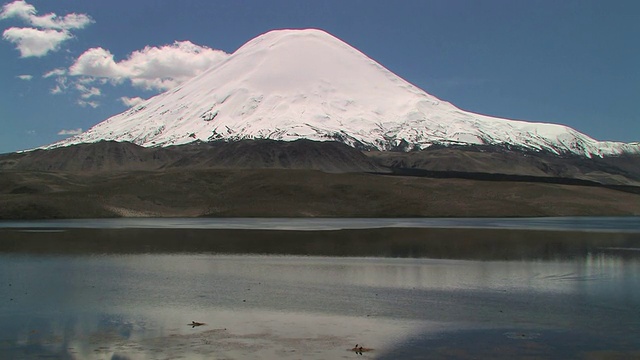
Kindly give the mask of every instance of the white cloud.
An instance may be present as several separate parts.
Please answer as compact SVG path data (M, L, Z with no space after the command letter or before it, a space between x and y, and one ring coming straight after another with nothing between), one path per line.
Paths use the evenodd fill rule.
M99 78L121 79L126 76L125 70L114 61L114 56L109 51L102 48L91 48L78 57L73 65L69 68L69 75L84 76Z
M29 25L45 29L55 29L62 30L81 29L94 22L92 18L85 14L79 14L73 13L60 17L53 13L46 14L42 16L37 16L37 11L34 6L22 0L18 0L4 5L0 14L0 19L19 18L29 24Z
M0 20L12 18L17 18L21 19L31 26L23 28L13 27L6 29L3 33L3 39L15 44L20 53L22 58L31 57L40 57L44 56L50 52L59 50L61 44L74 37L69 30L77 29L81 29L94 22L92 18L87 15L73 13L60 17L53 13L37 16L37 12L34 6L22 0L18 0L4 5L0 14Z
M55 51L59 49L61 43L72 38L72 35L66 31L61 31L49 29L45 30L41 30L32 28L20 28L12 27L3 31L3 39L16 44L16 48L20 51L22 57L40 57L44 56L51 51Z
M87 101L82 99L78 99L77 102L78 105L82 107L87 107L96 108L100 106L100 103L96 101Z
M54 69L42 75L43 78L47 78L55 76L61 76L66 75L66 69L62 68L56 68L58 69Z
M89 49L79 56L65 74L75 77L73 86L80 94L77 104L84 107L96 107L100 105L97 101L87 101L96 96L101 96L101 91L97 86L109 83L116 85L128 80L133 86L149 90L165 90L176 86L226 59L229 55L222 51L196 45L188 41L183 41L159 47L152 47L148 46L141 50L132 52L127 58L118 62L110 51L103 48L95 48ZM138 97L133 98L121 97L120 101L127 106L131 107L145 100ZM52 94L62 93L67 89L66 80L51 90Z
M62 69L55 69L42 76L47 77L55 76L56 85L49 92L54 95L65 93L70 89L78 93L79 97L76 103L83 107L89 107L96 108L101 104L96 101L89 101L89 99L102 96L102 92L100 88L91 85L96 82L96 78L84 77L77 78L71 81L66 75L55 75L58 74L64 74L67 72Z
M146 100L140 97L128 98L130 97L120 97L120 99L119 99L124 105L128 107L132 107L146 101Z
M34 16L36 12L35 7L29 4L24 1L14 1L14 2L3 5L2 11L0 14L0 19L4 19L14 17L16 17L28 20L30 16Z
M88 84L99 83L102 85L103 85L107 82L100 81L103 79L98 79L91 77L81 77L76 79L76 83L88 85Z
M33 76L31 75L26 74L24 75L19 75L16 77L22 80L28 81L32 80Z
M68 87L68 84L67 77L63 76L60 76L56 77L56 86L52 89L50 91L51 94L59 94L65 92Z
M91 48L81 55L69 69L69 74L77 76L85 76L106 79L116 83L128 79L134 86L149 90L166 90L176 86L226 59L229 55L222 51L196 45L188 41L177 41L172 44L159 47L152 47L148 46L141 50L135 51L129 55L127 59L116 62L112 53L104 48Z
M88 87L82 84L76 84L75 88L81 93L81 98L84 99L88 99L95 96L101 96L101 91L99 88L93 87Z
M82 133L82 129L80 128L76 129L70 129L66 130L66 129L61 130L56 134L61 135L77 135Z
M94 22L89 16L82 14L77 14L73 13L63 16L65 17L58 17L54 14L49 14L39 17L32 17L31 20L32 25L43 28L68 30L75 29L81 29Z

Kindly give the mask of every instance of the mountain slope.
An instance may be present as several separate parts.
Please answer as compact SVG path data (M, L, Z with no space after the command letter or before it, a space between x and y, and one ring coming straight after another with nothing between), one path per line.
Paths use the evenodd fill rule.
M128 111L110 118L79 135L45 147L50 148L103 140L128 141L145 147L178 145L198 141L254 139L293 140L302 138L321 141L336 140L358 148L385 150L408 150L428 148L432 145L499 145L560 154L575 154L588 157L640 153L640 143L599 142L566 126L501 119L464 111L425 92L397 76L346 43L321 30L278 30L266 33L246 43L222 63L176 88L152 98Z
M235 142L227 142L195 143L163 148L147 148L126 142L101 141L94 143L74 145L47 150L38 150L20 153L0 155L0 171L7 170L17 171L92 172L111 172L186 169L297 169L317 170L334 173L361 172L390 172L385 168L378 165L360 151L341 143L331 141L317 142L302 139L288 142L268 140L243 140Z

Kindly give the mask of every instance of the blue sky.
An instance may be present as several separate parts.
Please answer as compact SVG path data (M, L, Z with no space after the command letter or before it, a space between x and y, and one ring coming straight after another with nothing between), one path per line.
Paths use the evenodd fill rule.
M385 1L365 0L309 1L207 1L203 0L155 1L18 0L3 3L0 26L3 35L0 44L0 153L26 149L54 142L123 111L138 98L148 98L194 75L216 61L222 51L230 53L251 39L269 30L283 28L321 28L342 39L397 74L433 95L466 110L505 118L566 124L599 140L640 141L640 117L636 108L640 97L640 49L638 45L640 1L544 0L445 0Z

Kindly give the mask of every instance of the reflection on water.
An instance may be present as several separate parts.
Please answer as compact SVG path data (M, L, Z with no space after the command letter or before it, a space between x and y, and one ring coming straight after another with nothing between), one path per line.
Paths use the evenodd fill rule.
M326 359L359 357L388 359L420 357L427 353L432 358L590 358L606 357L631 358L640 354L640 342L635 335L640 331L640 229L637 218L534 219L529 226L520 219L313 219L234 219L108 220L0 223L0 358L119 359L183 358L188 359ZM371 349L359 355L351 350L356 343ZM199 327L188 326L193 320L207 324Z
M495 261L332 257L189 254L105 254L101 255L19 254L0 254L0 353L5 358L78 358L149 359L182 357L191 359L220 358L256 359L307 358L339 358L356 356L348 350L358 343L374 350L361 356L371 358L404 358L429 346L437 347L442 354L473 353L472 347L488 342L512 341L515 358L523 341L553 349L553 338L560 336L572 345L561 354L573 357L584 351L638 351L640 343L635 336L640 328L637 312L640 304L640 260L604 253L571 259ZM453 341L461 330L478 342L467 344ZM563 358L550 350L536 355ZM195 328L188 326L192 320L208 324Z

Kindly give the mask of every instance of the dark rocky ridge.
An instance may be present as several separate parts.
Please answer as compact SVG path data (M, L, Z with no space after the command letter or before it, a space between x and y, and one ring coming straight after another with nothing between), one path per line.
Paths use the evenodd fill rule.
M129 143L103 142L21 153L0 155L0 219L113 217L122 216L249 216L272 217L326 216L349 217L458 216L559 216L582 215L640 215L640 159L632 157L593 159L521 152L489 147L436 148L418 152L362 152L337 142L246 140L235 142L198 143L164 148L145 148Z
M540 181L547 182L549 178L582 180L599 184L640 186L640 156L629 155L613 157L593 158L571 155L561 156L554 154L491 146L454 146L450 147L436 147L421 151L403 152L371 152L365 153L379 164L390 168L407 175L413 171L416 175L430 173L437 177L451 177L474 178L473 174L478 174L478 179L497 178L501 175L508 177L519 176L531 178L541 178Z
M242 140L235 142L218 141L207 143L195 143L179 146L146 148L131 143L106 141L58 148L0 155L0 170L60 171L67 172L111 172L184 168L189 169L305 169L336 173L357 172L394 173L406 175L459 178L498 179L502 174L508 177L522 176L532 181L539 177L544 182L554 179L560 179L560 183L571 183L561 179L575 179L598 184L632 186L640 186L640 157L631 155L590 159L585 157L569 155L563 156L490 146L433 147L422 151L400 152L361 151L338 142L319 142L307 140L300 140L289 142L269 140Z
M82 144L48 150L38 150L21 153L0 155L0 170L64 171L69 172L102 172L188 168L238 169L243 168L260 169L265 168L288 169L306 169L337 173L346 172L383 172L387 171L359 151L344 144L336 142L318 142L307 140L287 142L268 140L243 140L235 142L226 142L196 143L179 146L147 148L125 142L102 141L95 143Z

